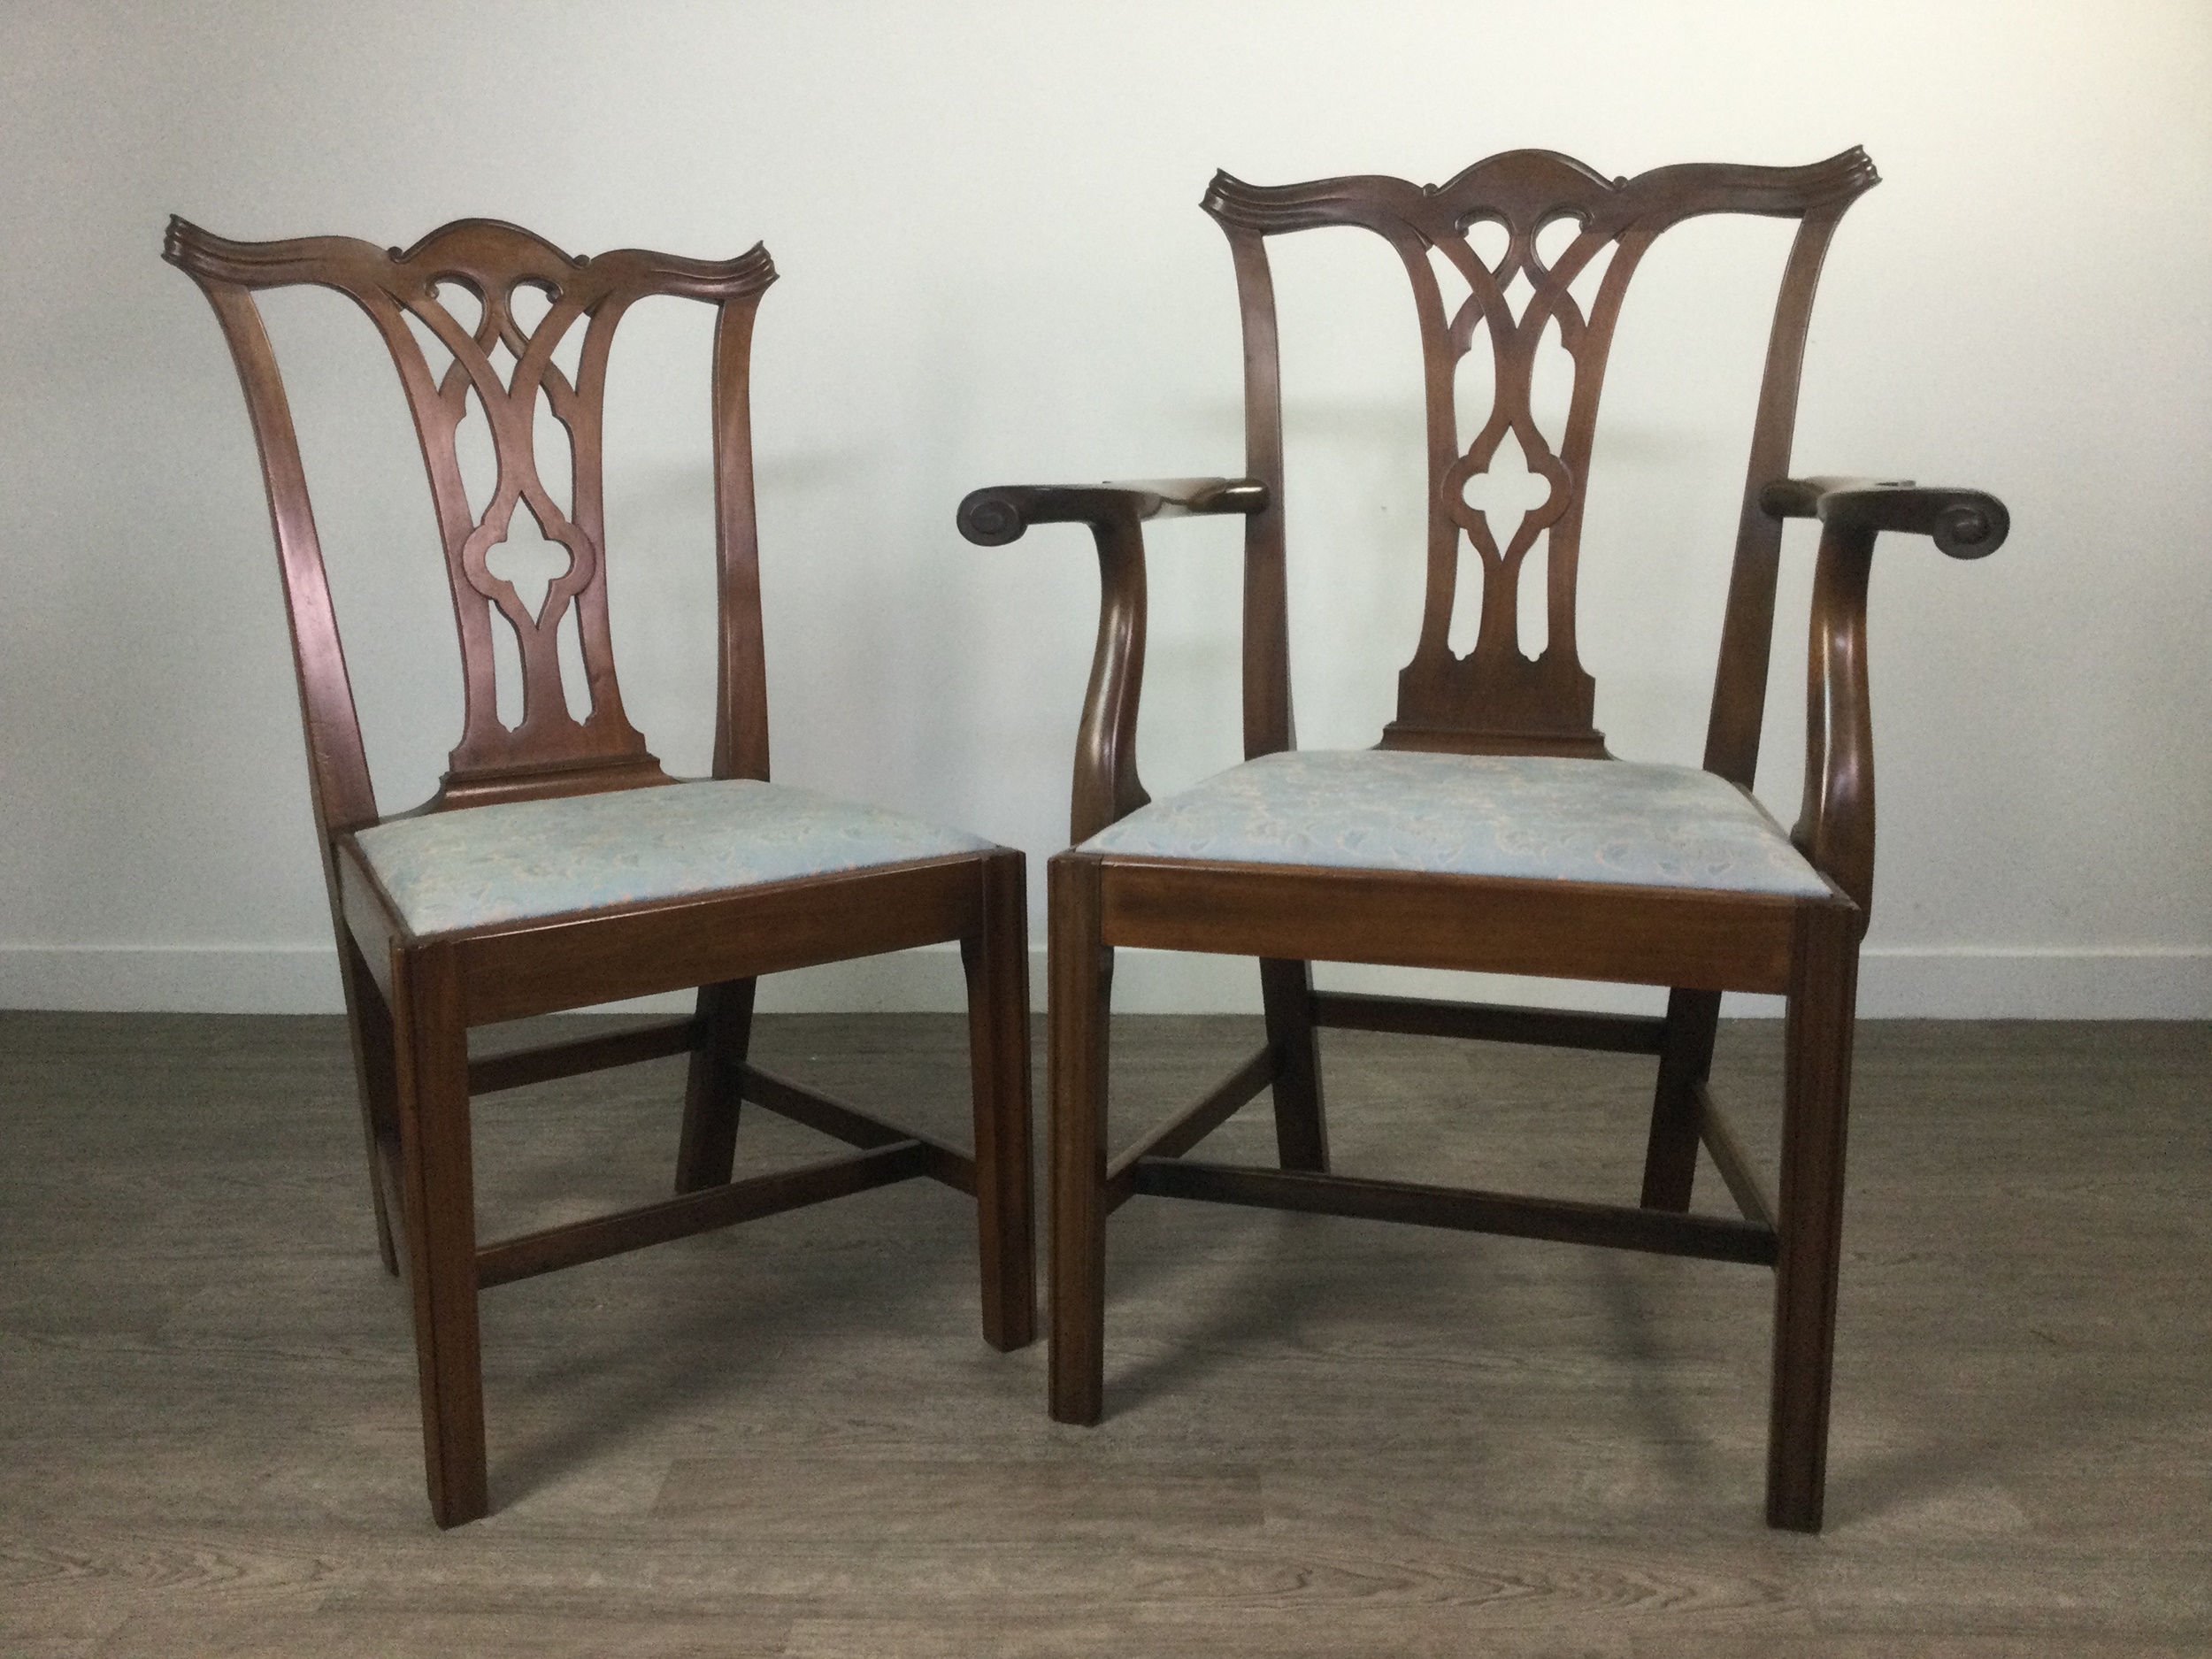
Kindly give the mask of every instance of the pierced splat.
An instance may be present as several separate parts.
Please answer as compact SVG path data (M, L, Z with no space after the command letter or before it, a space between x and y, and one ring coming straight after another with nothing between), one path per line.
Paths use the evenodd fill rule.
M614 333L628 306L650 295L674 295L719 303L715 409L718 435L742 435L744 357L753 307L775 274L764 250L711 264L633 250L573 258L531 233L491 220L449 224L403 252L342 237L238 244L173 222L166 255L203 283L232 338L268 468L288 585L324 583L284 397L249 291L304 282L328 287L351 298L378 327L400 377L425 458L459 634L465 693L463 729L434 805L667 781L624 710L614 667L607 611L601 442L605 373ZM736 473L718 468L718 510L726 614L718 772L765 775L749 472ZM334 825L372 817L350 703L327 603L308 609L328 638L298 641L311 720L333 730L332 774L321 778ZM503 720L498 659L510 645L518 673ZM581 666L580 687L564 689L563 631ZM335 685L307 685L309 660L337 664ZM489 439L489 476L464 464L481 451L478 431Z
M1248 470L1281 500L1280 390L1265 236L1327 225L1358 225L1383 235L1399 252L1411 282L1424 349L1429 488L1425 603L1418 644L1401 675L1398 715L1382 735L1385 748L1603 755L1594 722L1594 685L1577 654L1575 595L1586 480L1607 355L1627 286L1649 243L1666 227L1696 214L1731 211L1796 217L1803 222L1772 339L1754 457L1754 485L1783 472L1810 283L1833 220L1875 175L1856 150L1805 169L1685 165L1611 181L1562 155L1521 150L1481 162L1440 187L1363 176L1264 189L1218 174L1203 204L1227 232L1236 256L1247 340ZM1248 540L1248 636L1261 639L1258 659L1248 651L1247 743L1256 755L1292 742L1281 611L1282 520L1279 507L1253 520ZM1540 550L1544 628L1540 648L1523 649L1521 582ZM1762 545L1747 526L1738 564L1758 563ZM1462 599L1463 548L1480 587ZM1548 433L1538 412L1564 403L1564 418Z
M413 334L386 329L421 434L459 619L469 696L464 734L451 758L448 790L469 772L534 768L541 750L557 751L566 760L650 763L641 737L624 718L607 641L602 526L579 523L556 504L540 472L536 434L540 398L571 437L570 477L560 481L572 508L590 503L578 517L597 518L596 442L600 385L591 384L590 408L583 409L577 387L552 360L553 349L583 313L555 281L507 273L480 258L438 273L480 301L480 317L472 333L442 303L437 281L396 296L452 356L428 397L429 366ZM495 469L488 501L480 511L471 504L457 449L459 429L473 415L488 422ZM558 631L572 605L581 634L588 710L580 720L570 713L560 683ZM498 718L497 658L490 630L509 628L520 660L519 718L509 724ZM585 336L585 359L604 364L591 334L611 331L620 309L610 306L591 320ZM534 326L526 334L517 319L518 297L534 290L543 298ZM518 511L534 522L536 537L517 533ZM409 264L439 250L426 245L402 259Z

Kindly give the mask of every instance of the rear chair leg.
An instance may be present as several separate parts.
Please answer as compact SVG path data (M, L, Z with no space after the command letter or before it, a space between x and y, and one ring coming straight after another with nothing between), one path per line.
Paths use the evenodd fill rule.
M1717 991L1676 988L1670 993L1657 1081L1655 1094L1640 1203L1643 1208L1686 1212L1690 1204L1700 1142L1700 1110L1696 1090L1709 1076L1721 998Z
M1824 904L1800 911L1786 1025L1786 1097L1782 1141L1774 1347L1767 1493L1767 1524L1777 1528L1817 1532L1822 1523L1844 1185L1845 1153L1857 959L1854 910Z
M383 1167L384 1146L397 1142L396 1075L391 1013L353 938L341 919L338 933L342 986L356 1066L380 1257L387 1272L396 1276L401 1271L394 1221L387 1203Z
M1289 1171L1324 1172L1330 1167L1317 1041L1312 1017L1311 965L1302 960L1261 959L1260 966L1267 1033L1275 1064L1272 1090L1280 1167Z
M1035 1339L1035 1313L1025 864L1018 851L988 856L982 864L982 922L978 930L960 941L968 991L975 1150L974 1167L984 1336L998 1350L1019 1348Z
M450 953L434 947L395 958L394 1002L402 1171L428 1487L433 1516L442 1528L482 1517L488 1509L479 1328L466 1040L457 968Z
M747 1059L757 981L744 979L699 987L696 1002L697 1037L691 1055L673 1189L680 1194L727 1184L732 1178L741 1100L739 1069Z
M1107 1144L1108 1020L1112 955L1102 938L1101 869L1097 860L1062 854L1048 864L1051 1277L1048 1386L1050 1417L1058 1422L1096 1424L1102 1414L1105 1179Z

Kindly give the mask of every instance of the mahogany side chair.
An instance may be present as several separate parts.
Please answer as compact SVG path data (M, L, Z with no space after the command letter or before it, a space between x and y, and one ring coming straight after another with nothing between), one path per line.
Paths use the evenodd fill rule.
M1241 302L1248 476L1089 487L1002 487L971 494L958 518L972 541L999 546L1044 521L1088 524L1101 560L1103 609L1075 759L1071 848L1050 863L1050 1413L1063 1422L1095 1423L1103 1409L1104 1228L1109 1213L1138 1194L1302 1210L1770 1265L1777 1271L1766 1518L1772 1526L1817 1531L1822 1513L1856 964L1870 895L1875 829L1864 601L1878 532L1924 535L1956 558L1994 551L2008 530L2002 504L1978 491L1792 474L1791 434L1816 278L1840 215L1878 177L1862 151L1801 168L1682 165L1612 180L1562 155L1521 150L1480 161L1440 187L1368 176L1262 188L1217 174L1202 204L1228 235ZM1655 236L1693 215L1759 214L1798 221L1769 335L1701 769L1612 759L1593 722L1594 685L1577 656L1575 577L1601 380L1628 282ZM1281 395L1268 237L1332 226L1359 226L1388 240L1410 275L1426 375L1426 608L1393 719L1372 750L1304 752L1294 746L1287 655ZM1356 1177L1331 1168L1317 1027L1477 1038L1654 1055L1658 1071L1639 1204L1608 1205ZM1241 764L1156 803L1139 784L1134 743L1146 626L1144 522L1214 512L1245 516ZM1115 946L1257 956L1267 1041L1203 1100L1110 1155L1106 1135L1107 1017ZM1817 518L1802 816L1786 833L1753 797L1785 519ZM1317 991L1312 960L1470 970L1669 987L1663 1018ZM1786 1083L1778 1194L1772 1194L1707 1089L1723 990L1786 996ZM1263 1088L1271 1088L1279 1169L1221 1164L1184 1155ZM1549 492L1539 506L1489 512L1468 499L1509 434ZM1555 441L1531 411L1540 346L1571 357L1571 400ZM1517 582L1539 538L1546 542L1545 644L1532 657L1519 648ZM1464 656L1448 643L1463 536L1480 557L1479 634ZM1471 437L1457 423L1461 361L1479 347L1495 394ZM1701 1141L1740 1209L1740 1219L1688 1210ZM1472 227L1504 244L1493 264L1469 244ZM1570 285L1602 273L1582 302Z
M926 1176L972 1195L977 1207L983 1334L995 1348L1018 1348L1033 1338L1024 856L972 835L771 781L748 394L749 347L758 299L776 274L764 248L714 263L632 250L575 258L518 227L477 219L444 226L403 253L344 237L232 242L172 220L163 256L196 280L215 309L239 373L265 473L290 626L318 829L351 1030L382 1260L411 1282L430 1503L442 1527L482 1517L488 1509L477 1295L488 1286L904 1179ZM461 737L434 797L411 811L384 812L374 797L287 397L255 293L303 283L335 289L367 313L396 365L424 454L459 634L465 693ZM604 569L601 416L610 346L628 307L658 295L715 305L711 404L718 553L718 668L711 779L670 778L626 718L611 655ZM877 1119L748 1062L756 980L762 974L956 940L968 979L974 1124L973 1154ZM470 1096L645 1059L690 1056L672 1198L582 1222L485 1243L476 1236ZM470 1027L696 986L695 1014L649 1027L471 1060ZM795 1170L733 1179L741 1101L751 1101L857 1148ZM519 507L571 559L534 609L486 563ZM487 505L471 504L456 437L471 417L488 422L498 470ZM567 477L541 473L533 433L541 398L568 434ZM500 718L494 643L502 630L519 663L519 719ZM564 627L580 653L589 710L572 714L558 661ZM466 325L439 298L448 283L475 296L481 319ZM533 327L518 321L514 297L527 288L546 306ZM572 372L553 356L572 328L581 332Z

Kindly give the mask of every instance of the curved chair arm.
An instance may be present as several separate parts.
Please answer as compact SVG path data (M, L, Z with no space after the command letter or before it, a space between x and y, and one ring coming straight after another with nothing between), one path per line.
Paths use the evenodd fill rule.
M1979 558L1997 550L2009 533L2009 513L1996 497L1978 490L1839 477L1814 477L1774 481L1761 491L1761 507L1774 518L1816 518L1823 526L1812 596L1808 672L1807 751L1801 810L1791 837L1810 861L1859 904L1862 930L1870 904L1874 856L1874 777L1867 660L1867 595L1874 543L1882 530L1926 535L1950 557Z
M2001 501L1982 491L1953 488L1919 487L1909 480L1878 480L1857 478L1819 476L1778 480L1765 487L1760 498L1763 510L1774 518L1809 518L1833 527L1929 535L1943 553L1958 559L1979 558L1995 551L2008 535L2009 516Z
M1077 844L1149 801L1137 774L1135 747L1146 629L1145 555L1141 525L1147 520L1196 515L1256 513L1268 505L1268 488L1256 480L1202 478L1079 486L1003 486L973 491L961 503L956 519L963 535L980 546L1003 546L1018 539L1033 523L1076 522L1090 526L1097 546L1102 581L1099 632L1078 736L1071 810L1071 841Z
M1194 478L1110 482L1097 485L994 487L972 492L957 510L961 534L979 546L1001 546L1019 539L1030 525L1051 522L1082 522L1096 528L1107 524L1222 513L1252 514L1264 510L1268 498L1266 485L1252 480Z

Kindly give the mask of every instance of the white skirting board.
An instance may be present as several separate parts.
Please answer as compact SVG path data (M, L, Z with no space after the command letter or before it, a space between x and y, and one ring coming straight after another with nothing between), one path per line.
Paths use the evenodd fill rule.
M1863 955L1859 1012L1868 1018L2143 1019L2212 1019L2212 948L2009 949L1870 948ZM0 1009L161 1012L326 1013L342 1008L334 950L321 944L283 947L0 947ZM956 950L946 946L775 976L762 986L764 1011L955 1011L965 1005ZM1325 964L1317 969L1317 981L1326 987L1623 1011L1658 1011L1663 994L1647 988ZM1249 960L1129 949L1118 954L1114 1007L1123 1012L1257 1012L1257 973ZM1725 1013L1756 1017L1779 1014L1779 998L1731 996ZM1031 953L1032 1002L1042 1008L1047 978L1041 949ZM635 1007L669 1010L688 1008L687 995L646 999Z

